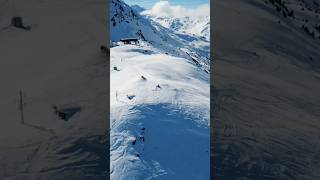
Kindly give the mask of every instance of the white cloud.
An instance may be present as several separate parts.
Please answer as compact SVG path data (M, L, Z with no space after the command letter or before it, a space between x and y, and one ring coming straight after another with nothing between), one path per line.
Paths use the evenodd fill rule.
M209 16L210 14L210 8L208 4L205 4L192 9L177 5L173 5L168 2L169 1L163 1L163 0L158 2L149 10L145 10L147 11L142 12L142 14L146 14L156 16L178 17L193 16Z

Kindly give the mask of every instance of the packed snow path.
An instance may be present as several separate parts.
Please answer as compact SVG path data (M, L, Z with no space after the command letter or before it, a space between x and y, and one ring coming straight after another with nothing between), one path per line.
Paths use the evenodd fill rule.
M210 114L209 99L209 74L199 68L189 60L164 54L143 42L141 46L125 45L111 48L111 60L110 64L111 87L110 94L111 106L110 159L111 167L110 171L111 179L161 179L192 180L199 179L204 180L210 178L210 137L209 118Z

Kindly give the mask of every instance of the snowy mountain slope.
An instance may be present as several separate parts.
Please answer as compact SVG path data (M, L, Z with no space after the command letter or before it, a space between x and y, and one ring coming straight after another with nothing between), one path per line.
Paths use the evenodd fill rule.
M204 39L200 37L187 34L179 34L174 31L163 26L157 22L153 21L146 17L138 14L133 11L131 7L119 0L112 0L110 6L110 14L109 18L110 24L110 33L111 41L118 41L122 38L127 38L132 37L144 40L157 47L164 52L172 55L186 58L192 60L189 54L193 54L197 61L201 64L203 69L209 72L210 70L209 66L210 52L210 45L209 41Z
M169 2L171 1L159 1L153 5L151 9L148 9L140 13L150 19L159 23L163 26L180 34L187 34L193 36L197 36L208 41L210 40L210 8L208 4L205 4L198 6L190 8L186 8L182 6L178 5L174 5Z
M111 0L110 3L110 14L109 18L110 26L110 35L111 41L118 41L122 38L126 37L130 37L148 40L149 41L157 41L155 42L161 41L161 34L157 34L156 30L151 26L149 22L142 18L128 5L119 0Z
M110 135L111 147L110 151L111 175L111 179L150 179L159 175L159 179L209 179L209 97L209 76L204 72L199 70L193 65L183 59L170 56L160 53L155 49L150 49L146 47L126 46L119 46L111 49L111 84L112 86L110 94L111 104L111 130ZM143 136L145 140L138 139L139 136ZM141 76L145 76L146 80L142 80ZM112 70L115 66L119 70ZM148 53L144 53L147 49ZM136 141L134 145L132 141Z
M215 136L213 143L213 165L216 179L237 179L298 180L319 179L320 162L319 155L319 115L320 100L319 95L320 88L319 77L320 41L307 35L301 27L300 21L290 17L285 17L268 1L243 0L239 1L226 0L224 1L214 1L214 47L215 61L213 62L215 69L213 73L215 109L213 116L213 125ZM303 1L286 1L288 6L303 5ZM308 18L302 14L300 18Z
M182 179L186 180L201 179L210 179L210 142L210 127L209 118L210 114L209 89L209 73L200 68L192 59L203 58L195 52L201 52L202 48L189 50L189 44L175 33L157 23L142 16L139 16L125 24L119 25L118 30L117 38L125 38L129 35L126 31L129 27L132 32L141 31L144 35L150 33L144 29L154 29L155 33L148 35L153 38L158 35L159 41L151 41L147 38L144 39L138 36L141 45L120 45L110 48L111 87L110 92L111 107L110 112L111 127L110 136L110 173L111 179ZM142 21L149 22L141 26L131 26L137 22ZM120 5L114 6L110 7L119 9ZM116 1L125 7L123 2ZM129 10L121 14L128 14Z
M0 81L2 82L0 98L0 113L1 117L0 126L0 180L35 179L53 180L64 179L105 179L107 175L106 170L108 157L105 153L106 136L105 131L108 125L106 121L107 91L106 78L106 57L101 53L99 48L101 44L105 43L105 28L106 24L105 11L105 1L97 0L89 1L67 0L63 1L47 0L32 0L28 1L20 0L8 1L0 0ZM53 105L63 108L81 108L67 121L61 120L54 112ZM17 15L22 16L25 25L31 25L31 30L27 31L10 26L11 18ZM19 109L19 92L20 88L23 93L25 123L21 124ZM16 10L11 10L13 1Z

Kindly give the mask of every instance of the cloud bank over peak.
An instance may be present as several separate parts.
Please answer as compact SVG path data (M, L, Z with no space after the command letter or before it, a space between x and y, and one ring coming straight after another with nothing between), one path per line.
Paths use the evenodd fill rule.
M197 7L193 9L188 8L178 5L173 5L168 2L170 1L159 1L150 9L143 12L141 13L143 14L155 16L159 16L172 17L179 18L189 16L197 17L210 16L210 8L208 4L205 4Z

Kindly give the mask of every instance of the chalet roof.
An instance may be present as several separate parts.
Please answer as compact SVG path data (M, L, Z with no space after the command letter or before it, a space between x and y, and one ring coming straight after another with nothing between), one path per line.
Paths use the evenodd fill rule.
M138 39L136 38L122 38L124 39L120 39L120 41L138 41Z

